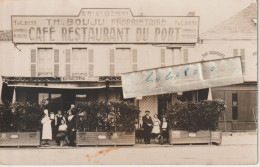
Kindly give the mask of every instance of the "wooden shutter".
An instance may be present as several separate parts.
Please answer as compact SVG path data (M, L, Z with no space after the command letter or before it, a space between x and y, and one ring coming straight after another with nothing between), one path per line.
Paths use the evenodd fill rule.
M233 57L239 56L238 55L238 49L233 49Z
M31 77L36 77L36 61L37 63L36 58L36 49L31 49Z
M240 53L242 66L242 71L244 75L245 72L245 49L240 49Z
M189 49L185 48L183 50L183 63L188 63L188 50Z
M110 67L110 76L114 76L115 74L115 50L114 49L110 49L109 52Z
M161 66L164 67L165 65L165 49L161 49Z
M54 49L54 77L59 77L59 49Z
M132 52L132 69L133 71L137 71L137 49L133 49Z
M66 49L66 77L70 77L71 75L71 50L70 49Z
M94 52L93 49L89 49L89 62L88 60L89 64L89 77L93 77L94 75L94 54L93 56Z

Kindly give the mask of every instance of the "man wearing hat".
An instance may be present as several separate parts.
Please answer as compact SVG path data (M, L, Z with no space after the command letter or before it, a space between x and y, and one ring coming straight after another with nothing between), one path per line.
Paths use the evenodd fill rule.
M153 122L151 116L149 116L150 112L148 109L146 112L145 110L145 117L144 115L142 119L143 121L144 136L144 140L145 144L150 144L151 133L153 126Z
M72 110L71 108L68 112L69 117L68 115L66 122L67 122L67 132L69 141L69 145L71 146L75 146L76 130L76 118L73 114Z

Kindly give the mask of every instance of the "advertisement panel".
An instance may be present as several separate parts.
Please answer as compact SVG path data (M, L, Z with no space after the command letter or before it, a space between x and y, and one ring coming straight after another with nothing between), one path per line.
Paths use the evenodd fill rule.
M122 74L122 80L123 94L124 98L131 98L143 96L156 95L170 93L174 93L201 89L222 86L243 83L243 75L241 67L241 61L240 57L231 57L233 58L221 59L215 60L181 65L152 69L134 72L126 73Z
M163 17L151 16L133 16L133 15L130 9L82 9L78 16L12 16L12 21L13 43L196 43L198 40L198 35L199 17L195 16L185 16L175 17L167 16Z

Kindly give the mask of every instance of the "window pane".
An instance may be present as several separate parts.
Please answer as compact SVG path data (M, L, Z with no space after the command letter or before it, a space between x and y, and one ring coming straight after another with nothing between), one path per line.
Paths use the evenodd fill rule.
M232 93L232 101L237 101L238 97L237 93Z
M86 76L87 74L87 49L73 49L72 52L72 75L75 76Z
M53 74L53 54L52 49L38 49L37 67L38 75L39 76L46 76L44 77L48 76L52 76Z
M174 63L176 63L173 65L180 64L182 63L181 58L181 49L176 49L178 48L174 49L173 50Z
M45 100L49 98L49 94L47 93L39 93L38 99L38 103L41 104L42 104L43 100Z
M132 71L132 65L131 61L132 62L131 58L130 49L116 49L116 60L115 58L116 74L118 75L122 74L120 73L128 72Z

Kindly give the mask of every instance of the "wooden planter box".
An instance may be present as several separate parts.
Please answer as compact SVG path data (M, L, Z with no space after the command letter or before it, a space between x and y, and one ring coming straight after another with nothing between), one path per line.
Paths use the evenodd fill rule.
M86 145L97 145L95 146L102 145L134 145L135 143L135 132L117 132L113 133L109 132L77 132L76 135L76 144L77 146Z
M0 135L0 146L18 146L16 147L25 146L40 146L40 132L38 131L36 132L1 132Z
M222 140L222 135L221 131L215 131L203 130L195 132L196 133L186 131L178 130L170 130L169 133L169 144L187 144L206 143L211 144L213 143L220 144Z

